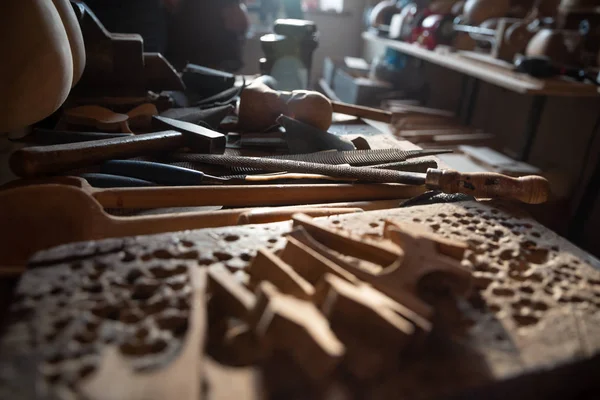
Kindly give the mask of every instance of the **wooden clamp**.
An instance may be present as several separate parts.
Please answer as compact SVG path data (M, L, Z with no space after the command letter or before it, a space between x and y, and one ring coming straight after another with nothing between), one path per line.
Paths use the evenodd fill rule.
M393 270L385 271L379 274L379 278L386 281L388 285L400 285L407 290L417 294L424 284L429 288L439 289L441 287L448 289L457 297L466 297L471 289L471 272L460 264L468 245L461 242L444 238L428 231L420 225L414 224L385 222L384 236L405 249L405 256L401 267Z

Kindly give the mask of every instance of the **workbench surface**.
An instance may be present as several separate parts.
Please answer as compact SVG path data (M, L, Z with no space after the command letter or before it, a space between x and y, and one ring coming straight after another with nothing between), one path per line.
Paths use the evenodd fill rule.
M473 395L477 398L585 398L598 387L597 374L600 358L600 263L531 219L500 203L461 202L452 204L436 204L319 219L320 224L374 239L382 235L384 220L418 223L445 237L464 241L470 245L462 264L473 271L476 286L470 298L459 303L445 301L438 304L434 330L425 343L402 357L395 368L368 382L337 380L326 398L397 399L421 399ZM187 270L201 270L219 263L232 271L245 270L260 247L281 250L292 224L284 222L265 225L221 228L68 245L40 253L31 262L31 268L21 279L11 311L10 322L0 342L0 393L10 393L10 398L27 398L36 387L67 388L78 393L94 387L94 372L99 368L105 349L114 343L127 353L128 365L135 371L166 365L182 346L181 331L162 347L135 347L139 326L160 325L161 316L180 313L190 284L180 276ZM299 376L283 378L288 367L279 365L277 378L272 378L273 368L255 366L231 367L209 359L204 362L207 399L258 399L268 390L277 398L316 398L315 388L304 384ZM143 288L130 282L151 270L155 279L144 279L144 285L154 285L160 293L173 293L167 297L145 298L136 293ZM32 367L41 361L43 368Z

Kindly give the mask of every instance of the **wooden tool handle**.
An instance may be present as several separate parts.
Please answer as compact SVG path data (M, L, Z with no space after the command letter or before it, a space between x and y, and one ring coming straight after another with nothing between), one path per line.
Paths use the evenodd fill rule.
M183 146L185 142L182 134L175 131L166 131L120 138L99 140L86 142L24 148L17 151L10 157L10 167L15 174L22 177L32 177L56 173L93 164L115 158L128 158L155 152L171 150Z
M539 204L547 201L550 194L550 189L549 182L543 177L534 175L517 178L495 173L461 173L457 171L449 170L430 169L427 173L426 184L429 188L439 189L446 193L462 193L482 198L496 197L513 199L530 204Z
M402 198L409 198L423 193L425 186L420 186L385 184L318 184L314 185L253 185L182 187L162 187L105 189L94 192L93 196L104 208L151 208L217 205L232 207L271 206L278 205L288 205L377 200L386 200Z
M391 123L392 117L392 113L388 111L381 110L373 108L338 102L332 102L333 111L339 113L358 117L387 123Z

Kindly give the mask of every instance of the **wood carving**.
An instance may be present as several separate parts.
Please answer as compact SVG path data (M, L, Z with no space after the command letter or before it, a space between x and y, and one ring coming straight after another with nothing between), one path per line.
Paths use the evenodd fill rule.
M309 376L315 379L321 379L330 375L341 361L345 351L345 347L337 338L330 328L328 322L312 303L280 293L271 282L261 282L257 291L257 305L251 317L251 325L259 338L272 344L273 348L287 351Z
M310 308L344 347L345 351L334 366L330 384L313 384L310 398L350 398L397 399L400 392L407 399L430 399L472 396L485 399L500 394L512 398L529 398L533 389L537 398L571 398L595 391L600 351L600 264L592 257L528 217L499 203L469 202L438 204L324 218L314 221L330 229L342 230L352 237L368 237L374 241L383 240L385 223L417 223L446 238L468 243L462 265L473 273L473 289L466 301L448 302L435 319L435 327L420 348L410 344L394 362L376 363L388 354L373 341L366 341L364 365L383 366L374 376L349 368L356 346L316 309ZM19 282L0 340L0 398L49 398L74 393L73 397L84 397L81 388L95 377L107 348L117 346L131 368L142 375L157 373L175 364L189 334L191 286L188 271L224 266L242 288L245 273L258 249L266 247L277 253L284 249L291 224L286 222L267 225L219 228L72 244L36 254ZM290 322L282 325L295 327L294 334L278 336L280 349L251 367L231 368L211 360L203 396L209 399L243 387L233 398L295 398L308 385L301 374L273 354L285 352L308 370L314 365L300 362L294 352L311 353L298 347L298 336L305 338L317 355L324 352L309 334L319 330ZM227 335L241 343L255 334L251 324L230 325ZM383 299L375 309L380 312L399 304L371 287L372 292ZM294 306L287 308L293 322L300 314L294 300ZM150 334L160 324L158 338L169 337L165 342ZM129 383L122 374L110 382ZM397 312L416 327L416 323L402 312ZM278 380L266 371L269 364L269 372L278 371ZM559 374L569 376L568 380L555 378Z
M350 371L356 376L364 379L376 376L384 369L386 364L393 363L404 347L416 342L414 336L422 332L393 308L393 300L383 301L384 296L373 288L364 284L356 285L331 274L326 274L316 288L315 303L327 318L334 332L347 347L345 363ZM423 321L428 332L430 325L427 321Z
M128 123L129 117L127 114L116 113L104 107L90 105L88 106L81 106L65 110L63 116L63 120L65 123L97 129L101 131L118 132L131 133Z
M0 107L0 132L8 132L28 126L45 118L57 110L66 99L74 82L73 59L69 38L62 17L53 2L45 0L33 0L22 2L16 1L3 4L0 20L0 34L3 39L0 44L0 50L4 60L0 68L0 91L5 99ZM76 34L76 30L69 30L72 34ZM43 72L39 69L43 65Z
M259 249L255 258L249 268L250 280L251 285L257 286L263 281L270 281L278 290L287 295L294 296L303 300L310 300L314 294L314 287L297 273L293 268L274 254L265 249Z

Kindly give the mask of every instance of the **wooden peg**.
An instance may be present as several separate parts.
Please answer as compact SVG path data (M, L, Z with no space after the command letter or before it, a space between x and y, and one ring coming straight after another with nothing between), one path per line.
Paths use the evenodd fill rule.
M311 248L311 246L318 246L319 245L306 231L303 227L295 228L287 237L287 242L286 246L280 255L281 259L293 267L295 271L310 283L314 285L318 283L326 273L330 273L339 277L349 282L357 283L358 279L352 274ZM310 246L302 242L312 242Z
M403 258L404 255L403 250L394 245L388 245L377 243L364 238L358 239L352 238L347 234L337 231L331 229L314 222L312 218L304 214L296 214L292 216L295 227L300 226L304 227L309 234L318 241L331 249L350 256L365 260L384 266L395 264L398 260Z
M268 250L264 249L259 249L256 256L249 267L250 281L251 285L257 285L263 281L268 281L275 285L281 292L306 300L310 300L314 294L314 287L294 270L292 267Z
M332 331L326 318L312 303L280 293L272 283L264 281L259 284L257 291L257 304L250 320L250 324L258 338L269 342L275 349L279 349L289 352L298 365L310 376L314 379L320 379L330 375L341 361L345 352L345 347Z
M127 112L128 120L129 127L137 130L150 131L152 127L152 116L158 115L158 111L155 105L150 103L146 103L138 106L134 108Z
M453 295L463 297L468 295L471 287L471 272L460 264L467 246L465 243L447 239L426 230L421 224L393 223L386 220L385 229L385 237L402 247L405 251L405 257L401 267L387 273L383 273L378 276L382 279L386 279L389 285L401 285L406 289L414 293L418 292L419 286L424 279L428 279L427 284L437 288L441 287L450 289ZM442 278L434 281L435 277Z
M418 326L427 331L427 319L430 319L433 313L433 309L414 294L402 288L386 286L383 282L378 280L376 275L366 271L359 267L350 263L344 259L338 254L314 239L303 228L292 231L289 235L313 251L332 262L339 268L341 268L351 274L354 284L358 279L369 283L382 292L380 296L382 300L387 299L395 304L393 308L400 314ZM387 268L393 269L400 265L401 261L399 258L398 261ZM336 269L331 269L330 273L344 277L336 273Z

